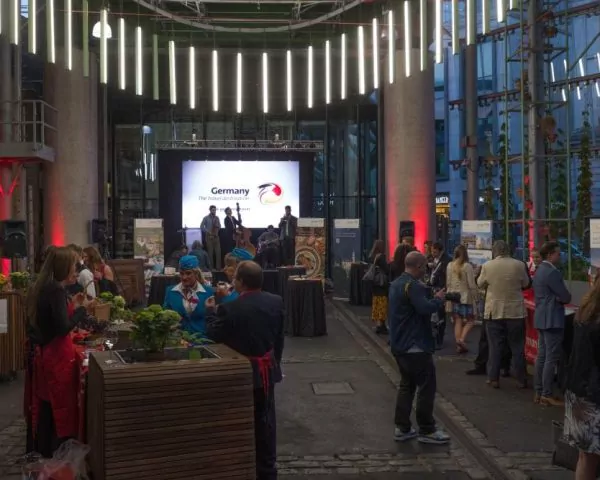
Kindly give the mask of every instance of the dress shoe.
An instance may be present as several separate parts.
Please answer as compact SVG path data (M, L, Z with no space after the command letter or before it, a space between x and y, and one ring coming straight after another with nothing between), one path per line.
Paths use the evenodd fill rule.
M549 406L561 407L564 406L564 402L558 399L551 397L541 396L539 401L540 405Z
M498 381L488 380L487 379L486 384L489 386L495 389L498 389L499 387L499 383Z
M465 373L468 375L486 375L487 373L485 368L477 367L476 368L469 370Z
M534 404L539 404L540 402L541 395L540 397L540 395L536 393L534 396L533 400Z

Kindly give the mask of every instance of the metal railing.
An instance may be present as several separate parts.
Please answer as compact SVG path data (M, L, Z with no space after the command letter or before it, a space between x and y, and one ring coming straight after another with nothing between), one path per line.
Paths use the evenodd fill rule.
M156 149L161 150L217 150L240 151L308 151L319 152L324 150L324 143L320 141L278 140L216 140L191 139L187 140L156 141Z
M56 124L57 110L47 103L41 100L20 100L22 101L0 102L0 142L5 143L30 143L43 146L46 145L52 146L47 142L51 141L53 134L57 132ZM10 114L10 121L4 120Z

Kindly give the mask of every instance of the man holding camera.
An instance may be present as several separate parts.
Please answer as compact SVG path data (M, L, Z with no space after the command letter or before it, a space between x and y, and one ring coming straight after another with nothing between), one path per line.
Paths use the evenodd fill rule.
M449 442L449 436L437 428L433 415L434 402L436 391L436 374L433 356L435 345L431 323L431 315L441 310L446 298L445 290L440 290L431 298L430 290L422 281L427 269L427 258L419 252L410 252L405 258L405 272L391 284L389 292L389 312L390 346L399 368L401 379L398 391L395 412L395 423L394 440L405 441L418 437L419 443L444 444ZM419 428L419 432L412 428L410 417L415 393L417 394L416 411L416 418Z

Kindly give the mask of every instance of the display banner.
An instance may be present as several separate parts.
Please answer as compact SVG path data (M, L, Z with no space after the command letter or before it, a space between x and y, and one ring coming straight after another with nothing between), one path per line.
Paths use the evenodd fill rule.
M163 219L134 219L134 258L144 259L149 265L164 264L164 240Z
M313 278L324 279L326 259L326 238L325 219L321 218L299 218L295 245L295 264L306 267L306 277Z
M462 220L461 243L467 247L469 256L470 263L476 265L480 265L492 259L492 245L493 241L492 232L492 221L466 220Z
M334 219L334 241L332 245L333 265L332 277L334 284L335 294L344 298L348 298L350 291L350 271L352 263L360 260L361 245L360 224L360 219Z

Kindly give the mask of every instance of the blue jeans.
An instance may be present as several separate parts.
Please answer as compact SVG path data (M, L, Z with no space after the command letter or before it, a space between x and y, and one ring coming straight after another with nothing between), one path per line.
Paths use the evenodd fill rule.
M552 389L557 366L562 354L562 348L564 329L556 328L550 329L538 330L538 353L535 365L535 371L534 386L536 394L546 397L552 396Z

